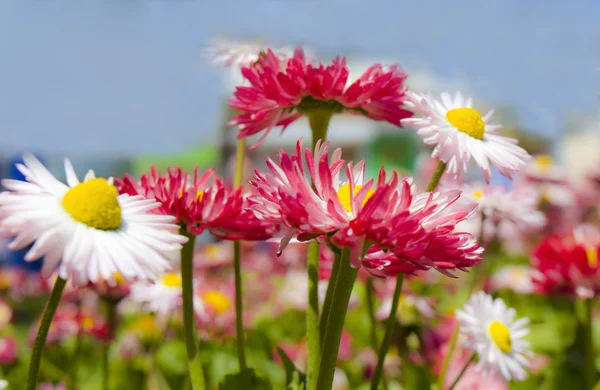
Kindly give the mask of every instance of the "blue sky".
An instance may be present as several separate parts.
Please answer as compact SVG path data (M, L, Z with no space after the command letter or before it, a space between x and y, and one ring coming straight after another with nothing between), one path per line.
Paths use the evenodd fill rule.
M258 37L285 43L305 43L321 52L397 59L409 71L427 68L442 78L461 79L487 101L514 107L525 125L535 131L558 137L562 131L565 114L575 109L598 113L600 98L600 1L528 0L445 1L291 0L218 1L68 0L41 1L1 0L0 5L0 114L0 151L12 153L23 149L75 156L114 154L173 153L193 143L211 142L222 115L224 88L220 74L202 59L201 46L217 34L250 39Z

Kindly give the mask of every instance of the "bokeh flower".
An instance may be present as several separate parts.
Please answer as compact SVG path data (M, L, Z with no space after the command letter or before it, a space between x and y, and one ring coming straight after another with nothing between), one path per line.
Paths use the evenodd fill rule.
M527 356L530 355L529 343L522 339L529 334L529 330L526 326L530 320L525 316L517 320L515 309L509 307L499 298L495 299L481 291L472 296L462 309L456 311L456 318L460 325L460 333L466 338L463 347L478 355L479 359L476 367L485 373L492 373L501 374L506 381L515 380L523 380L527 378L526 368L528 364Z
M585 224L575 228L565 235L554 234L547 237L537 246L532 255L532 264L536 271L533 277L536 291L542 293L552 293L575 294L583 298L590 298L596 295L600 290L600 266L599 262L600 244L600 231L593 225Z

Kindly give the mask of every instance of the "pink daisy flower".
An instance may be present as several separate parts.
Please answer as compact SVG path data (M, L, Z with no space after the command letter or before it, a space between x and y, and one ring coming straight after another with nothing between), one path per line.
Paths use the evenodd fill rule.
M274 127L282 127L282 131L290 124L303 115L315 110L336 113L343 112L364 115L372 119L385 121L401 127L401 119L409 117L413 114L401 107L406 89L404 82L407 76L396 64L385 69L381 64L375 64L352 83L349 79L349 71L344 58L336 57L329 66L312 64L306 58L303 50L298 48L291 59L284 59L277 56L270 50L255 64L250 64L241 68L243 77L249 82L250 86L238 86L232 98L228 102L231 107L243 112L232 117L231 125L236 125L240 127L239 139L259 133L264 132L260 139L252 148L259 146Z
M482 249L471 234L454 232L454 226L471 214L475 206L457 203L461 191L413 195L414 188L410 178L400 179L395 172L388 181L382 168L376 183L373 179L366 181L364 175L365 167L364 160L355 165L341 160L341 149L336 149L329 160L329 143L317 143L314 154L306 148L303 159L301 141L298 141L296 154L289 155L284 151L279 152L279 165L270 159L266 162L272 173L256 172L252 184L256 190L257 195L250 198L253 210L258 218L271 223L282 222L288 229L280 244L280 252L294 236L301 241L313 239L328 240L337 247L352 247L351 261L353 266L359 267L364 243L369 242L394 254L393 259L387 259L387 253L373 248L364 261L379 277L394 272L412 272L417 269L443 269L456 268L463 269L480 261ZM340 172L345 165L347 181L340 181ZM304 163L308 170L308 178L305 173Z
M157 210L162 214L176 216L176 222L186 227L188 232L196 235L202 233L205 229L218 238L230 240L263 240L271 237L277 230L277 226L257 219L252 212L248 210L248 199L242 188L232 189L226 186L221 179L217 178L213 169L208 170L199 176L197 167L191 177L185 172L178 168L169 168L166 175L159 174L154 166L149 174L142 175L139 182L127 175L121 180L117 179L116 183L120 193L142 195L147 198L155 198L161 205Z

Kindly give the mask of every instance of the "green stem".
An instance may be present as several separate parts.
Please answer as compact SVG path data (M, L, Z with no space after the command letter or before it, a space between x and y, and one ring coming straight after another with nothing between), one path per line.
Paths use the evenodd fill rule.
M307 319L307 388L310 390L316 390L321 354L321 342L319 318L319 299L318 294L320 253L318 242L310 242L308 249L307 265L308 279L308 296ZM330 120L333 114L332 110L322 109L316 109L308 111L307 114L312 133L312 147L313 151L318 140L325 141Z
M181 252L181 268L182 290L183 306L184 330L188 361L189 372L193 390L203 390L206 388L201 360L198 351L198 346L195 328L195 323L193 301L194 301L193 290L193 261L195 236L188 233L185 227L180 228L180 234L187 236L189 240L183 246Z
M239 368L241 371L247 368L245 348L245 339L243 325L242 278L241 269L241 243L238 241L234 241L234 264L235 286L235 299L236 321L236 338L238 354ZM235 188L242 186L244 160L246 144L245 138L241 138L238 142L236 154L236 166L233 184Z
M386 323L386 328L383 340L378 353L378 360L371 382L371 390L377 390L378 386L383 374L383 367L386 355L387 355L397 319L396 318L404 278L404 274L398 274L396 284L389 316Z
M236 332L238 356L240 371L247 368L245 349L245 339L243 325L243 313L242 290L241 261L241 245L239 241L234 241L234 260L235 282L235 299L236 321Z
M439 183L440 180L445 171L446 167L446 163L440 160L437 166L427 187L426 192L433 192L436 188Z
M370 340L371 346L375 352L378 346L376 330L376 324L374 304L375 304L374 291L374 284L373 277L369 277L366 284L366 301L369 318L371 327L370 330Z
M336 281L339 269L340 259L340 253L335 252L334 257L334 261L325 296L323 307L321 312L320 319L319 328L320 342L321 346L323 345L331 304L332 299Z
M45 309L38 331L34 344L29 368L29 372L27 390L35 390L37 387L40 364L46 340L51 323L58 306L63 291L67 281L59 277L57 277L49 299L46 305Z
M344 248L342 254L330 311L321 358L319 374L318 375L317 389L322 390L332 389L334 375L342 332L350 298L358 270L351 267L349 262L350 252L350 248Z
M320 356L319 301L318 293L319 271L319 256L320 254L319 243L315 241L308 244L307 269L308 267L308 296L307 319L307 382L309 390L316 389L316 380L318 376Z
M476 355L477 354L473 353L468 361L467 361L462 369L448 390L453 390L466 371L470 365L471 363L475 361ZM443 390L443 387L439 388Z
M333 114L333 111L326 109L314 109L307 112L309 123L312 133L312 143L313 151L317 142L321 140L323 143L326 139L329 123Z
M585 376L588 388L590 389L594 387L596 374L595 365L595 353L593 341L593 333L592 299L583 299L584 317L582 322L584 342L584 362Z
M443 389L445 378L449 365L451 357L455 349L457 342L459 331L459 326L458 321L454 327L453 332L450 338L448 345L448 349L443 361L439 377L438 378L438 388Z
M107 336L107 340L103 348L103 390L109 390L110 367L110 363L109 356L110 346L113 339L116 326L116 308L119 301L120 300L108 298L103 298L106 308L106 316Z

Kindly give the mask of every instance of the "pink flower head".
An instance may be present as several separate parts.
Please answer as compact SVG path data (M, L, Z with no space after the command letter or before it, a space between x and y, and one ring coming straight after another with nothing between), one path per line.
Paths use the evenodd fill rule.
M143 174L138 183L127 175L121 180L115 180L120 192L132 195L142 195L147 198L153 198L161 203L160 213L177 217L176 222L186 226L188 232L198 235L206 229L218 238L230 240L265 240L278 230L276 226L262 222L256 218L252 212L247 209L247 197L243 192L243 188L232 189L224 185L223 181L214 175L214 169L208 170L199 176L197 167L192 177L178 168L169 168L166 175L159 174L154 166L149 174Z
M351 263L357 268L360 264L361 252L366 241L395 254L395 259L377 257L375 249L366 260L370 269L411 272L417 269L441 269L456 268L463 269L479 262L482 249L471 234L454 232L455 225L470 215L476 205L456 203L460 196L460 191L413 195L412 179L406 177L401 180L395 172L388 181L382 168L376 183L373 179L366 181L364 160L355 165L341 161L341 149L336 149L329 160L329 143L317 143L314 154L306 148L303 159L301 141L298 141L296 154L289 155L281 150L279 154L279 165L269 159L267 164L272 174L257 171L251 184L255 187L257 195L250 198L253 210L259 218L271 223L281 222L289 228L280 245L280 252L294 236L301 241L317 238L330 240L337 247L352 247ZM340 182L340 172L345 165L348 182ZM305 173L304 161L308 170L308 178ZM410 265L401 263L409 261Z
M18 345L16 339L12 336L6 336L1 338L0 339L0 364L5 365L14 363L18 358Z
M249 82L250 86L238 86L232 98L227 102L233 108L243 112L234 116L229 124L240 126L239 139L264 131L262 137L252 148L259 146L274 127L281 126L283 130L298 118L314 109L327 110L332 113L343 112L364 115L375 120L382 120L400 126L401 119L409 117L413 114L401 107L406 89L404 85L407 75L396 65L385 68L380 64L373 65L354 82L349 82L349 71L344 58L336 57L329 66L311 64L306 58L303 50L298 48L291 59L284 59L277 56L270 50L255 64L249 64L241 68L243 77Z
M464 270L480 262L483 249L472 234L456 230L456 225L470 216L476 207L473 203L458 201L462 193L458 190L436 193L425 193L414 196L405 188L394 193L390 199L389 204L396 204L390 212L395 215L385 223L378 226L372 224L370 228L371 232L368 237L371 242L377 242L385 251L378 249L370 249L362 263L375 276L386 277L402 273L413 273L418 270L426 270L433 268L449 276L454 276L447 270L454 269Z
M592 225L581 225L566 235L552 235L543 240L535 250L533 254L532 262L536 271L532 278L536 291L543 293L557 293L574 294L584 298L590 298L596 296L600 290L600 231Z
M388 203L377 201L387 197L390 188L398 185L398 176L394 175L389 184L385 184L385 174L383 170L375 187L373 178L365 182L365 165L364 160L355 165L341 160L341 149L336 149L329 160L329 143L317 143L314 154L307 148L303 155L301 141L298 141L296 153L291 155L282 150L279 154L279 166L271 158L266 162L272 173L256 171L254 179L251 183L257 194L249 198L252 209L259 219L272 223L282 222L289 229L280 244L280 253L294 236L300 241L329 237L333 243L340 247L349 246L357 249L356 254L360 254L370 224L380 228L392 214L386 214ZM347 182L341 182L340 177L341 169L346 166ZM308 169L308 178L305 172L304 161ZM359 257L353 256L357 262Z

